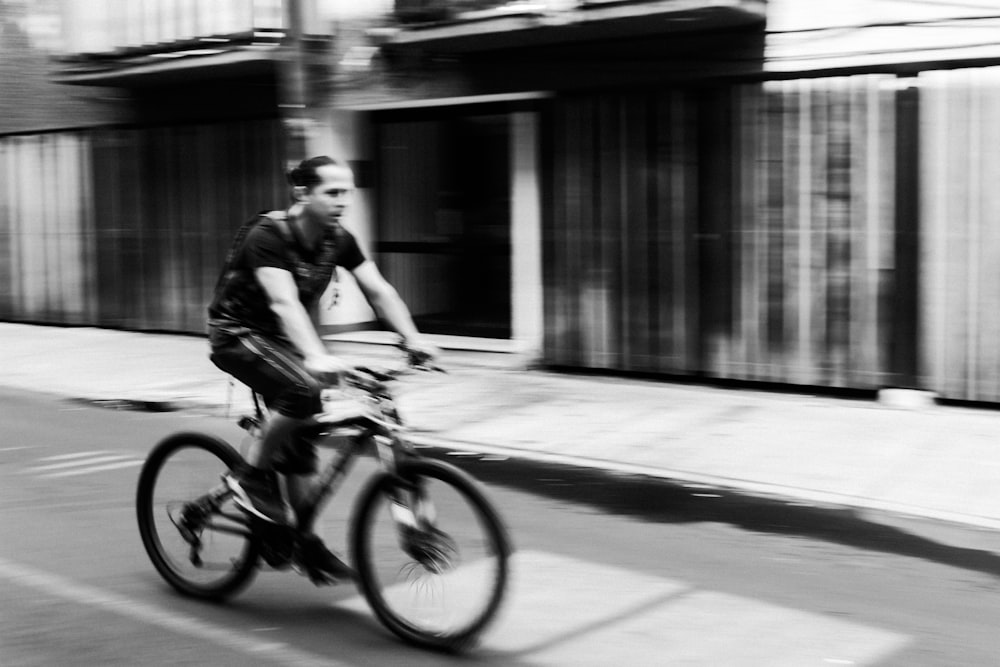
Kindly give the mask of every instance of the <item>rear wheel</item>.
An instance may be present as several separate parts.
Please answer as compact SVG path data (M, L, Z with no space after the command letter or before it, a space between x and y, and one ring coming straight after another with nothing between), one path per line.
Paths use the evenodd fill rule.
M510 544L502 521L475 482L464 473L442 462L419 460L402 465L397 475L383 474L376 477L359 498L352 529L351 547L361 589L379 620L394 633L411 643L442 650L459 650L472 646L495 616L506 593ZM410 517L416 516L416 526L408 528L399 522L398 501L411 510Z
M136 502L138 524L144 547L156 569L170 585L184 594L205 599L221 599L233 594L249 583L257 569L258 549L242 514L233 504L231 495L222 483L222 477L243 459L230 445L214 437L196 433L182 433L167 438L154 447L143 466L138 483Z

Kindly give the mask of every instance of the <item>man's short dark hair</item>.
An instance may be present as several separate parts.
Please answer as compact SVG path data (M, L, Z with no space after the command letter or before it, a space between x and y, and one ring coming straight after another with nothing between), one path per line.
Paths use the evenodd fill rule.
M317 172L320 167L331 165L335 165L347 168L346 165L326 155L322 155L309 158L304 160L295 168L290 171L287 175L288 182L294 187L300 187L311 188L321 183L322 181Z

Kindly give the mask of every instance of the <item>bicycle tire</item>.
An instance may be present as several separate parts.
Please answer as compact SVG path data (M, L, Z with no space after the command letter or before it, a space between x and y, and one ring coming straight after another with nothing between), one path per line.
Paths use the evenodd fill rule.
M403 640L422 647L452 652L468 649L476 644L482 633L495 618L506 594L511 546L507 532L498 514L479 486L469 475L446 463L423 458L401 464L396 474L385 473L375 476L359 496L353 516L350 541L359 587L376 616L383 625ZM482 540L482 557L464 560L465 550L450 565L458 565L443 572L432 572L415 560L401 545L399 528L389 513L390 494L396 490L410 491L416 485L434 490L430 494L438 513L435 524L447 537L455 552L467 546L478 556L478 540ZM453 627L441 627L442 621L422 617L423 611L412 616L400 608L400 599L428 592L432 605L443 600L458 602L480 572L484 575L481 587L482 603L468 611L469 617ZM437 617L447 616L448 610L435 610ZM481 531L481 536L465 534L470 529ZM403 576L403 581L395 582L394 575Z
M200 567L182 557L175 557L173 551L191 550L189 543L184 542L172 513L203 495L220 482L221 475L235 467L243 459L229 444L213 436L200 433L177 433L159 442L150 452L141 470L136 491L136 510L139 530L145 550L159 574L175 589L185 595L201 599L220 600L233 595L250 583L257 570L259 548L256 539L208 530L208 538L223 554L218 557L220 562L207 570L204 562ZM175 490L168 487L175 479L182 480L184 488ZM221 572L217 578L195 577L217 571ZM230 550L236 556L226 558Z

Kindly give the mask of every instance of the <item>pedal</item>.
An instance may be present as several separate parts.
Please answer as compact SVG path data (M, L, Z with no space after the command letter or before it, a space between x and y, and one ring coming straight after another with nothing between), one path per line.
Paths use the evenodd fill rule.
M292 569L298 574L309 579L311 583L317 586L330 586L338 584L341 580L333 577L319 570L307 567L299 563L293 561L291 565Z
M203 565L203 561L200 556L201 542L199 538L195 538L195 540L191 542L191 548L189 554L189 559L192 565L197 568L201 568Z

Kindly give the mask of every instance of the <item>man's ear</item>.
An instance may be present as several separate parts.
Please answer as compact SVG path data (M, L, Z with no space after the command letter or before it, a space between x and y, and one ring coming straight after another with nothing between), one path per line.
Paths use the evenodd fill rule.
M293 196L297 201L301 201L305 199L308 193L308 189L304 186L295 186L293 189Z

